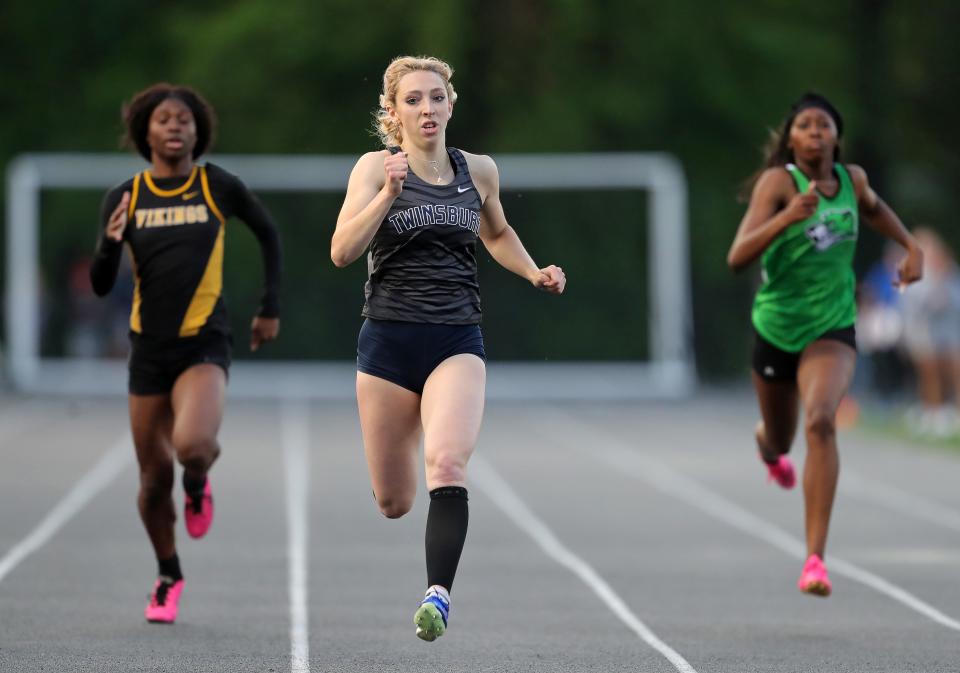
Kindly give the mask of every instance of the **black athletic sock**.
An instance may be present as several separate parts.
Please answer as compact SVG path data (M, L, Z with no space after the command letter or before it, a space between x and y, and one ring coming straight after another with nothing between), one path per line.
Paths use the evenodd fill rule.
M467 488L453 486L446 486L430 491L430 503L426 528L425 543L428 586L439 585L451 589L465 540L468 524L468 499Z
M158 574L162 576L170 577L172 580L177 581L183 579L183 577L180 566L178 556L175 552L169 559L158 559L158 565L159 569Z
M205 474L199 479L189 477L186 469L183 473L182 482L184 490L191 498L192 500L197 501L202 498L207 479Z
M763 462L770 466L777 465L779 461L781 456L786 454L778 454L775 458L771 460L766 457L761 450L760 455Z

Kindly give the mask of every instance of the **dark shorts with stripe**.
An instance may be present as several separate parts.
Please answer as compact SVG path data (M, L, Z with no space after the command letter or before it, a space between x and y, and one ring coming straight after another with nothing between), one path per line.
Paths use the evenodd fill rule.
M189 368L195 365L208 363L218 365L228 374L232 352L232 336L216 332L191 337L169 338L154 338L130 332L131 348L128 365L129 373L128 390L131 395L150 395L170 393L178 377Z
M797 372L802 351L793 353L781 349L768 342L754 330L754 345L752 359L752 368L764 380L772 382L795 382L797 378ZM856 342L855 327L852 325L847 327L828 331L814 341L827 340L835 340L846 344L856 350Z
M482 334L479 325L449 325L387 321L367 318L361 328L358 339L357 370L389 381L418 394L422 394L426 380L438 365L449 357L460 354L472 354L486 360Z

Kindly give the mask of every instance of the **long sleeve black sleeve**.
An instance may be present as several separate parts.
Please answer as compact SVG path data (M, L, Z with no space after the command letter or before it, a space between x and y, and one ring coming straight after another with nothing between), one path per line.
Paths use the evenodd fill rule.
M106 237L105 232L106 225L110 215L121 200L124 189L121 185L107 193L101 206L99 234L90 270L90 279L94 292L99 296L103 296L110 292L116 280L124 243L115 241Z
M264 269L265 280L259 316L269 318L275 318L280 316L280 302L279 298L282 261L281 244L278 228L269 213L257 198L240 180L236 179L233 192L235 199L235 213L251 230L259 242Z

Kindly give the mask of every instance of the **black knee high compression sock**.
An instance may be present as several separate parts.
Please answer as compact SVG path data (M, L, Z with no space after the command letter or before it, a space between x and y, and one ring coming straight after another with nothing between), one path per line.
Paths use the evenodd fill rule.
M158 575L169 577L173 580L176 581L183 579L183 577L180 566L178 556L175 552L169 559L158 559L158 564L159 568Z
M468 524L468 491L462 487L449 486L435 489L429 492L431 499L426 528L425 543L428 586L439 585L451 589L465 540Z

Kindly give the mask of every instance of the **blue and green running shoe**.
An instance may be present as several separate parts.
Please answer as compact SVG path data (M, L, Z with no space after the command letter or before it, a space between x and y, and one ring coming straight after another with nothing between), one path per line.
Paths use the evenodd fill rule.
M428 589L415 615L414 621L417 627L416 635L425 641L432 642L445 633L447 625L450 607L450 599L447 589L435 584Z

